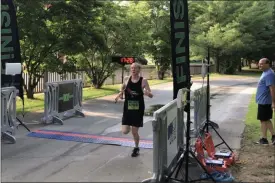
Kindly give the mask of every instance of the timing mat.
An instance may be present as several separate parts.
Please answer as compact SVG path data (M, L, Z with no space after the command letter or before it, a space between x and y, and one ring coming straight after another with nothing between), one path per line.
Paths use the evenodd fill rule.
M84 133L70 132L66 131L48 130L36 130L30 133L26 136L33 137L42 138L59 140L70 141L80 142L87 143L104 144L109 145L113 145L129 147L135 147L135 145L133 139L128 138L114 137L107 136L95 135ZM152 149L153 147L153 142L149 140L140 140L139 147L141 148L148 149Z

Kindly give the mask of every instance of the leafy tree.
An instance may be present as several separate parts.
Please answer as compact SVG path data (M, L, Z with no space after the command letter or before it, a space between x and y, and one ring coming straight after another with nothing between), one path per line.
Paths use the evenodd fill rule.
M199 9L201 13L193 22L191 26L191 55L201 55L201 57L206 57L206 48L210 48L211 52L211 56L215 59L217 72L226 73L235 73L237 69L241 70L241 59L252 59L257 60L263 56L272 57L271 49L274 49L274 28L272 31L272 11L271 4L275 2L254 2L250 1L236 2L229 2L226 1L222 2L208 2L203 5L204 9Z
M87 76L91 79L92 83L95 88L101 88L105 81L108 77L112 76L113 73L119 66L111 62L111 57L120 55L121 56L126 56L143 57L144 49L144 43L146 39L146 29L144 29L143 22L146 22L146 19L141 12L145 5L138 3L135 9L130 6L120 6L112 2L105 2L103 7L101 8L99 18L96 22L92 22L96 28L92 31L99 35L100 44L96 44L91 40L87 46L88 50L82 53L75 57L78 63L81 68L88 68L86 71ZM89 37L86 37L86 40L89 40Z
M148 51L152 56L156 65L159 79L164 79L164 75L166 71L170 68L171 62L171 46L170 33L171 35L170 26L170 19L169 2L165 1L154 1L152 2L148 2L151 10L150 17L150 21L151 25L149 31L151 35L151 39L147 42L147 49Z
M170 68L171 60L170 21L169 1L135 1L124 4L113 1L84 1L70 0L48 1L44 0L36 1L16 0L15 4L19 7L18 18L22 58L29 75L29 83L25 88L28 98L33 98L33 90L45 71L64 72L75 71L76 67L85 69L95 88L100 88L106 79L112 75L117 66L111 62L111 57L115 55L140 57L144 59L146 54L152 57L157 69L159 78L163 79L165 71ZM237 70L241 71L241 60L257 60L262 57L267 57L275 61L275 3L271 1L241 1L237 2L227 1L206 1L202 2L190 1L189 6L190 44L190 57L201 60L207 56L207 50L210 50L211 59L215 61L217 72L234 74ZM59 58L60 53L67 56L67 63L62 63Z
M117 53L116 51L121 43L121 37L118 33L124 30L120 29L121 22L123 19L120 13L120 7L112 2L109 2L104 4L100 9L97 21L91 21L86 24L88 24L87 29L93 32L97 35L97 42L94 42L95 38L94 35L88 34L85 38L85 46L88 49L72 57L76 60L80 68L86 68L85 71L87 75L91 80L92 83L95 88L101 88L107 78L111 76L118 66L111 62L111 57ZM93 24L93 26L89 25Z
M47 12L44 7L46 1L32 2L21 1L17 0L16 5L20 8L17 14L19 31L21 48L22 60L24 62L29 78L27 87L24 83L24 87L27 93L27 98L33 98L33 91L40 79L43 75L39 73L40 68L44 66L46 62L50 61L52 65L53 63L57 64L57 59L53 59L53 54L52 54L55 50L55 46L58 42L58 41L48 28L45 20L47 19Z
M28 86L24 85L28 98L33 98L34 89L43 75L45 71L63 72L63 71L74 68L74 64L69 61L65 64L61 62L56 53L61 51L66 54L79 52L81 50L85 49L80 40L83 40L82 33L84 29L83 22L92 17L92 8L99 6L99 5L92 1L78 1L74 0L68 1L53 1L49 4L46 0L38 1L30 1L16 0L15 4L20 8L17 14L18 18L18 24L20 35L20 41L22 53L22 59L26 67L29 78ZM78 20L84 20L81 22Z

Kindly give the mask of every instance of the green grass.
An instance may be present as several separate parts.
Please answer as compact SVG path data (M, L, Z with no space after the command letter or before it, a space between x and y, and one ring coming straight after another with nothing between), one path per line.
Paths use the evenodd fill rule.
M244 77L240 74L231 75L227 74L214 73L210 73L209 77L211 78L209 79L219 79L223 77L234 77L232 78L239 77ZM192 75L192 79L200 79L203 77L199 74L197 75Z
M250 103L248 107L248 111L246 115L245 122L246 126L244 135L247 140L252 141L257 141L261 136L261 132L260 123L258 119L257 121L257 105L255 101L255 98L256 94L254 93L251 98L251 99ZM268 140L271 137L269 131L268 132Z
M120 88L121 84L117 84L115 85L106 85L104 86L100 89L96 89L92 87L84 88L83 89L83 101L88 100L89 100L114 94L118 92ZM25 112L31 112L40 111L44 109L44 94L42 93L37 93L39 94L35 94L34 97L36 99L27 99L26 95L25 97ZM150 86L159 84L163 83L172 82L172 78L166 78L168 79L160 80L148 80ZM20 99L18 99L17 104L17 112L21 112L22 110L22 103Z
M242 72L238 72L235 74L226 74L212 73L210 74L210 78L219 78L224 76L236 78L243 77L255 77L257 78L261 76L262 72L261 70L257 69L249 69L248 67L244 67L243 69L242 67Z
M245 137L249 140L255 140L259 138L261 133L260 132L260 123L257 119L257 105L255 101L255 98L256 94L253 94L251 98L251 100L248 107L248 111L246 115L245 122L246 127L245 128Z
M262 73L263 72L259 69L249 69L249 67L243 67L242 70L242 72L238 73L238 75L243 76L256 77L260 77Z
M83 90L83 101L92 99L105 96L110 95L117 93L121 85L119 84L115 84L117 85L106 85L104 86L100 89L96 89L91 87L85 88ZM44 109L44 94L42 93L38 93L40 94L35 94L35 99L27 99L27 97L25 97L25 111L28 112L39 111ZM247 70L242 73L243 74L233 75L227 75L215 73L211 73L210 75L210 79L216 79L221 78L225 76L236 77L250 76L254 74L254 75L258 77L260 76L259 71L253 71ZM150 86L168 82L172 82L174 80L171 78L167 78L163 80L149 80L148 79ZM22 103L18 98L17 105L17 112L21 112L22 110ZM193 75L192 79L201 79L201 75L200 74L198 75ZM255 72L257 74L258 72L258 75L255 75ZM249 73L247 74L244 73Z

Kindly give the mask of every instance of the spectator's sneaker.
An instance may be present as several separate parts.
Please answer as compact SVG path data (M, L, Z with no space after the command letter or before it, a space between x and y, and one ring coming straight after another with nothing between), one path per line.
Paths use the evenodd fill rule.
M268 145L269 143L267 139L266 138L262 138L257 142L255 143L259 144Z
M139 148L134 148L131 156L133 157L137 157L139 154Z
M275 135L273 135L271 139L273 145L275 145Z

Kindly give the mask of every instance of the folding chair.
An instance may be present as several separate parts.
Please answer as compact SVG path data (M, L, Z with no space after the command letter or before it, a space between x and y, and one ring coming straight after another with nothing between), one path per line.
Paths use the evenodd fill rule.
M197 157L198 159L207 170L210 174L211 173L219 171L217 172L227 172L228 170L228 168L224 160L222 159L214 159L210 157L206 158L205 157L204 153L203 144L202 140L199 138L198 137L195 143L195 152L197 153Z
M227 166L229 166L235 163L236 156L234 152L232 152L229 150L220 150L216 151L215 148L215 146L212 137L210 133L205 133L204 144L206 151L208 155L208 156L214 159L223 159L226 163Z

